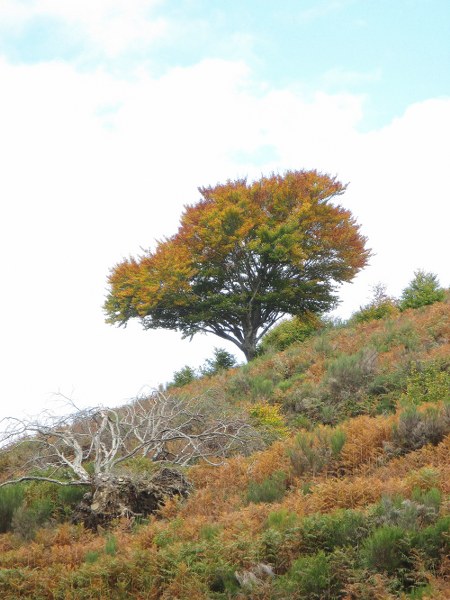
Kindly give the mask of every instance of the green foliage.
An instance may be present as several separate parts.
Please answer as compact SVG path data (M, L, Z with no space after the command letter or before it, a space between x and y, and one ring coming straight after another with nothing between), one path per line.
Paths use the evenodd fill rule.
M423 556L432 561L436 561L444 555L450 553L450 514L440 518L433 524L416 532L412 538L412 545L421 552Z
M187 385L192 382L197 378L195 371L192 367L186 365L180 370L175 372L173 376L173 382L168 386L181 387Z
M99 559L100 553L97 551L88 551L85 556L85 562L88 564L94 564Z
M404 345L405 350L411 352L416 350L420 343L420 338L412 321L395 321L388 319L385 323L384 331L373 335L370 341L378 352L388 352L392 347Z
M213 376L223 371L231 369L237 365L236 358L229 352L222 348L214 348L214 354L212 359L207 359L204 365L200 369L201 374L205 376Z
M270 405L262 402L252 405L249 409L249 413L252 424L257 428L262 430L268 442L273 440L287 435L288 431L279 405Z
M24 496L23 486L19 485L8 485L0 488L0 533L7 532L10 528L14 513L22 504Z
M351 510L340 510L330 514L324 515L320 514L309 516L302 519L297 531L300 546L302 553L314 553L320 550L331 552L338 547L352 546L356 547L367 537L370 527L368 519L362 512Z
M333 582L332 573L330 562L330 557L320 550L318 553L311 556L302 557L295 560L288 572L277 581L276 587L284 594L283 598L289 598L293 600L326 600L336 598Z
M437 487L425 492L417 488L413 492L411 499L405 499L401 496L391 497L387 496L383 498L373 511L373 517L374 521L378 526L385 525L395 525L410 531L417 530L436 521L438 517L441 500L441 495Z
M302 476L307 473L316 475L332 464L334 460L338 459L346 440L345 433L339 429L332 430L324 429L318 429L317 431L311 432L304 431L299 433L295 438L293 445L286 450L291 462L294 473L298 476Z
M409 403L418 405L424 402L450 401L450 372L448 369L448 364L443 362L433 362L426 364L419 364L414 366L406 382L406 391L402 396L401 400L405 403Z
M292 529L298 522L299 518L297 514L289 511L286 509L282 508L280 509L269 513L266 523L266 527L274 529L278 531L284 531L288 529Z
M282 499L286 492L287 478L286 474L282 471L275 471L273 475L265 479L260 483L253 481L249 483L247 491L247 502L252 503L271 503Z
M418 449L427 444L437 445L450 430L450 403L446 403L441 407L433 406L427 407L425 411L419 411L415 405L409 405L401 413L397 424L393 426L392 443L394 450L400 453L410 452Z
M407 287L403 290L400 301L399 306L402 311L411 308L418 308L444 300L445 296L445 291L440 287L437 275L423 270L419 270L414 273L414 277Z
M117 538L113 535L109 534L106 539L105 546L105 553L110 556L115 556L117 552L118 548Z
M281 322L274 327L263 337L259 346L260 353L264 353L270 351L282 351L294 343L302 342L323 327L323 323L317 315L311 314L307 314L302 317L298 316Z
M373 348L365 348L358 353L351 355L342 354L329 364L325 379L332 400L336 402L344 402L350 400L357 400L366 389L376 373L377 353Z
M14 512L11 523L11 530L25 540L31 540L33 539L37 529L49 521L54 511L54 505L52 501L48 499L38 499L28 506L24 503Z
M398 313L398 309L396 301L387 295L385 287L383 284L377 284L373 289L373 299L366 305L362 307L351 317L350 322L358 324L394 316Z
M362 550L362 557L365 564L369 569L380 572L385 572L390 575L399 575L406 570L410 570L412 566L411 557L411 541L406 531L401 527L393 525L385 525L377 529L365 540Z

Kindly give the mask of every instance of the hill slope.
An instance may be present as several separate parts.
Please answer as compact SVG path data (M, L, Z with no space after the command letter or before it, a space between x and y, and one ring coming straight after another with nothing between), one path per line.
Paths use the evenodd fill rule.
M396 318L324 330L306 341L212 378L203 378L174 392L189 397L200 395L211 404L245 409L266 440L268 447L247 457L231 457L221 468L198 464L185 471L195 489L186 501L169 500L158 514L140 523L120 522L110 531L94 533L66 523L45 525L28 540L25 514L16 514L15 531L0 535L0 598L120 598L207 599L215 598L304 599L450 598L450 510L450 411L449 404L450 331L448 303L437 303L427 308L406 311ZM34 496L49 494L48 488L34 487Z

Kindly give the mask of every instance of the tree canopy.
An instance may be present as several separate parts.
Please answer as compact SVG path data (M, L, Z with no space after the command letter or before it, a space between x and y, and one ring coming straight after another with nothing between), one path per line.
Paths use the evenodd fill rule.
M109 276L110 291L104 304L108 322L124 325L132 318L138 318L146 329L164 328L178 330L186 337L201 332L210 332L237 345L249 361L254 357L258 341L281 316L322 312L333 307L337 300L335 293L337 284L350 281L367 262L370 253L365 247L365 240L350 212L332 201L347 188L333 177L313 171L289 171L282 175L274 174L251 183L241 179L198 189L202 197L197 204L185 207L177 233L159 242L155 250L137 258L128 258L114 267Z

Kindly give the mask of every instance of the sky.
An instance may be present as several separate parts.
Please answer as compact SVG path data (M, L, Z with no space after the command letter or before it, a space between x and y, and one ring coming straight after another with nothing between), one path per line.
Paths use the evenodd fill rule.
M176 232L183 207L200 199L196 188L246 176L250 180L289 169L317 169L350 184L340 203L353 212L374 254L368 267L340 291L341 303L336 314L345 318L370 300L372 286L384 282L389 293L398 297L419 268L435 273L444 287L450 284L448 253L450 102L450 2L444 0L136 0L0 0L0 247L1 275L0 310L3 317L1 336L0 416L37 413L47 406L62 411L62 395L82 406L116 405L171 380L173 373L187 364L196 368L211 356L215 346L227 348L242 362L238 349L213 336L199 335L189 342L173 331L143 331L137 322L121 329L106 324L103 309L109 270L124 258L154 248L157 240Z

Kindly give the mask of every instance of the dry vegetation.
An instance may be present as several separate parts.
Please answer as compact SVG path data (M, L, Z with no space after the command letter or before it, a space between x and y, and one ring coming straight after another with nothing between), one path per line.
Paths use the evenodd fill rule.
M194 488L187 500L172 498L154 515L140 521L119 520L110 529L93 532L68 522L76 494L60 497L45 483L24 484L11 501L3 487L0 509L5 531L0 537L0 598L69 599L251 599L442 599L450 597L450 515L450 426L449 393L450 339L449 304L443 302L367 323L328 328L280 353L266 354L246 366L195 381L179 390L179 395L245 409L266 440L266 448L246 457L234 456L219 468L200 463L183 470ZM17 507L13 515L5 515L8 502ZM141 460L129 469L146 469Z

